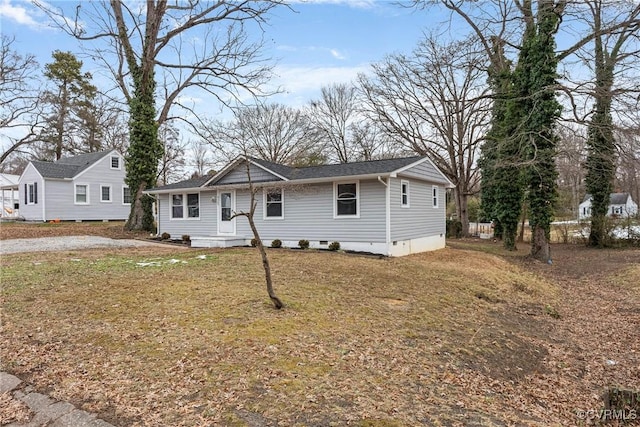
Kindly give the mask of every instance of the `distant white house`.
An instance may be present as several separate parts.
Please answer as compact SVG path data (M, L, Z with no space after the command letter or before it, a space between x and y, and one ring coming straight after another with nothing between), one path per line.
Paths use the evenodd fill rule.
M123 220L128 218L130 212L131 194L125 183L125 168L123 155L114 150L79 155L60 159L56 162L31 161L25 169L18 182L20 206L20 216L26 220L35 221L64 220Z
M5 174L0 174L0 217L5 218L14 218L19 216L19 198L18 187L19 175Z
M607 215L625 218L635 216L638 212L638 206L636 202L634 202L629 193L610 193L610 202ZM587 219L591 217L591 195L587 194L582 202L579 206L579 219Z

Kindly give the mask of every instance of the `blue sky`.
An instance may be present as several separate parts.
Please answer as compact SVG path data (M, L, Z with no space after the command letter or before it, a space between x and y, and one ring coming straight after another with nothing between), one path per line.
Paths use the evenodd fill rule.
M372 62L379 61L387 54L398 52L408 52L415 47L430 22L436 22L433 12L416 11L399 7L387 0L315 0L305 3L296 0L291 4L295 12L284 7L276 8L265 27L266 55L277 60L273 84L282 88L285 92L277 97L277 101L298 106L318 97L320 88L335 82L349 82L360 72L366 72ZM49 27L43 13L26 0L0 0L0 22L2 33L17 38L14 47L21 52L34 54L42 66L51 61L51 53L57 49L76 53L80 51L78 42L60 31ZM77 1L48 1L51 5L74 9ZM85 68L97 75L91 64L85 61Z

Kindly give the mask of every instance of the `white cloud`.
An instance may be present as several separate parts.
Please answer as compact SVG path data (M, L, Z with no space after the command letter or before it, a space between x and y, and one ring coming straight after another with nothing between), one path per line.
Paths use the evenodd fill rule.
M278 77L271 82L274 87L279 87L285 92L279 96L279 101L294 106L305 104L318 97L322 87L337 83L348 83L354 81L359 73L367 73L370 69L369 64L350 67L304 67L300 66L288 67L281 65L277 67L275 71Z
M26 25L35 29L39 29L43 26L34 19L35 12L32 8L29 10L16 3L12 4L11 0L3 0L0 3L0 17L6 18L12 20L21 25Z
M336 49L331 49L329 50L332 56L337 59L342 60L346 59L346 56L340 52Z

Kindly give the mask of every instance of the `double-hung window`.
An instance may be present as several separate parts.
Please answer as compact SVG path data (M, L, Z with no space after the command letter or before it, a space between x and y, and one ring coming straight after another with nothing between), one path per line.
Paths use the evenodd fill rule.
M334 183L335 209L334 211L335 217L359 217L359 182L342 183Z
M122 196L123 204L131 204L131 192L129 187L124 186L122 190Z
M171 194L171 218L174 219L195 218L199 218L199 193L189 193L187 194Z
M404 207L410 207L409 190L409 181L402 180L401 183L401 206Z
M111 169L120 169L120 157L116 156L112 156L111 159Z
M102 185L100 186L101 202L110 202L112 201L111 196L111 186L109 185Z
M89 204L89 186L85 184L76 184L75 187L75 204Z
M264 219L284 219L284 204L283 189L264 189Z
M25 186L27 190L25 197L27 200L27 204L38 204L37 184L36 182L26 185L25 183ZM28 198L27 196L28 193Z

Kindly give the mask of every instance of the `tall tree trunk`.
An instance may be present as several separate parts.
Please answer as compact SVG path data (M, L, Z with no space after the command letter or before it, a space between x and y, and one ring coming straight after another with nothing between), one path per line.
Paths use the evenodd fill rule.
M469 222L468 201L468 197L465 190L459 185L454 190L454 195L456 207L457 218L461 224L461 234L464 238L469 236Z

